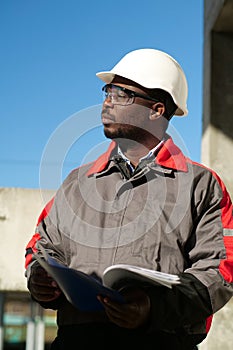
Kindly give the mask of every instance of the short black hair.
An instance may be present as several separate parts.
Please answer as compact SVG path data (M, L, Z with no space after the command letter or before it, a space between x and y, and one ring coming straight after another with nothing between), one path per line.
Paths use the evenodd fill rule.
M174 114L178 107L174 102L174 101L170 94L166 91L162 89L149 89L150 92L149 93L150 96L157 99L163 103L164 103L165 107L165 112L163 116L167 119L170 120Z

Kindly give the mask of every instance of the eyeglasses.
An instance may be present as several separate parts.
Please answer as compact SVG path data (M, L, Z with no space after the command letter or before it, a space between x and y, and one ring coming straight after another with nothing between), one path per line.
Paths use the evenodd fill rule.
M108 98L110 98L112 103L116 105L129 105L134 103L135 97L139 97L148 100L159 102L159 100L153 98L146 95L140 94L123 87L112 84L108 84L102 87L103 94L104 101Z

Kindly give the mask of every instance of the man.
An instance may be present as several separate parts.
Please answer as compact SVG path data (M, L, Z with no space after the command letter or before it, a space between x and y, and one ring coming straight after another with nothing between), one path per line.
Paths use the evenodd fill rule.
M187 84L185 75L181 67L172 57L161 51L152 49L140 49L128 53L109 71L97 73L98 77L105 82L102 120L105 135L112 140L108 150L95 161L72 171L40 216L36 232L26 247L26 273L32 298L46 308L57 309L58 334L52 345L52 349L76 349L82 341L87 348L101 343L106 349L113 345L129 345L138 348L151 342L154 349L194 349L207 335L211 322L212 315L229 301L233 294L233 225L231 200L221 179L212 171L186 157L166 132L169 121L173 115L187 116ZM172 288L124 281L117 287L125 298L125 303L118 303L101 295L97 297L103 310L85 312L76 308L69 303L57 285L32 257L34 252L40 253L41 246L58 261L70 267L102 278L103 271L108 266L121 263L135 265L155 270L179 275L182 283Z

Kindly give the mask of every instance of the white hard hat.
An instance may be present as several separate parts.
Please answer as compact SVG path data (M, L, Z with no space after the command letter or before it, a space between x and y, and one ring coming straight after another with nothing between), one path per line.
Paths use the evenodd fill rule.
M187 105L187 101L188 89L186 77L181 67L176 60L166 53L159 50L145 48L132 51L128 53L109 71L97 72L97 77L107 83L111 83L115 75L117 75L129 79L146 88L153 89L162 89L168 92L172 97L175 103L178 107L174 115L184 116L188 114Z

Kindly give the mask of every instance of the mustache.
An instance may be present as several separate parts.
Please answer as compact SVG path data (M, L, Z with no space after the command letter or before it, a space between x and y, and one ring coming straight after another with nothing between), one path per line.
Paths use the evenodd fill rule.
M104 117L108 117L110 119L115 120L115 119L114 115L111 114L109 110L110 109L104 108L101 113L101 116Z

